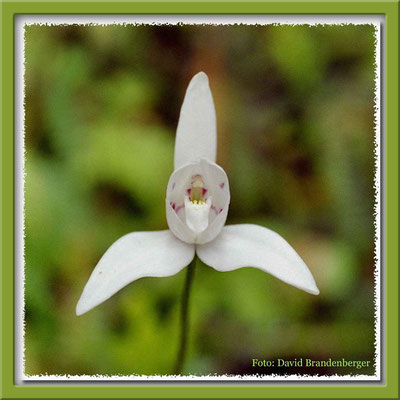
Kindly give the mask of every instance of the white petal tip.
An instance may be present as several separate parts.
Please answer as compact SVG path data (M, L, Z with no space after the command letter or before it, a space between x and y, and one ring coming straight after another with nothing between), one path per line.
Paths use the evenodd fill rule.
M316 296L320 295L319 294L319 289L316 287L315 289L307 290L307 292Z
M315 295L319 295L320 293L319 289L318 288L315 283L313 285L306 288L302 288L302 290L306 291L308 293Z
M84 309L86 308L80 303L82 302L79 301L76 307L76 315L78 316L82 315L88 311L88 309Z
M188 89L188 90L198 85L203 85L201 86L207 87L209 86L209 82L208 77L204 72L199 72L194 76L190 82Z

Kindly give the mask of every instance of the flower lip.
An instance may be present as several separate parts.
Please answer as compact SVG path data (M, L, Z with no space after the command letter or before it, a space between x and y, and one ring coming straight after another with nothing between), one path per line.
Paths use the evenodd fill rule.
M185 221L187 226L197 235L201 233L208 227L209 221L209 216L211 205L212 198L208 196L208 198L205 202L201 200L190 200L188 196L185 196Z

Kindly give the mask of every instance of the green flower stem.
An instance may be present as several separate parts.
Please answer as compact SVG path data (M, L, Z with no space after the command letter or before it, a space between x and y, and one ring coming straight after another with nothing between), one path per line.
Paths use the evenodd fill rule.
M189 304L191 287L194 276L194 273L197 260L197 256L195 256L193 260L187 268L187 273L185 282L184 291L182 296L181 319L180 344L178 352L175 370L174 374L178 375L182 373L182 371L186 353L188 332L189 318Z

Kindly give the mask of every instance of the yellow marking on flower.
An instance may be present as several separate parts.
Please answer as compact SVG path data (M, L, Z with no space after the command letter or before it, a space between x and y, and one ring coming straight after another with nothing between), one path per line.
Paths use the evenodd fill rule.
M202 204L204 196L203 195L204 182L201 176L199 175L195 175L191 183L190 199L193 203L194 204Z
M191 200L191 203L195 205L203 205L206 203L202 200Z

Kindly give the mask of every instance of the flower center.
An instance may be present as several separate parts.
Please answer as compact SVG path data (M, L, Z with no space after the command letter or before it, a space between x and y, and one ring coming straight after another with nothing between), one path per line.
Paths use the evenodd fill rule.
M200 175L195 175L192 179L191 186L188 191L189 197L185 197L185 205L186 223L191 230L197 234L201 233L207 228L209 221L209 215L211 204L211 197L205 198L207 191L205 188L205 183Z
M190 194L190 201L194 204L203 204L205 201L204 197L207 192L207 191L204 187L205 185L201 175L195 175L191 183Z

